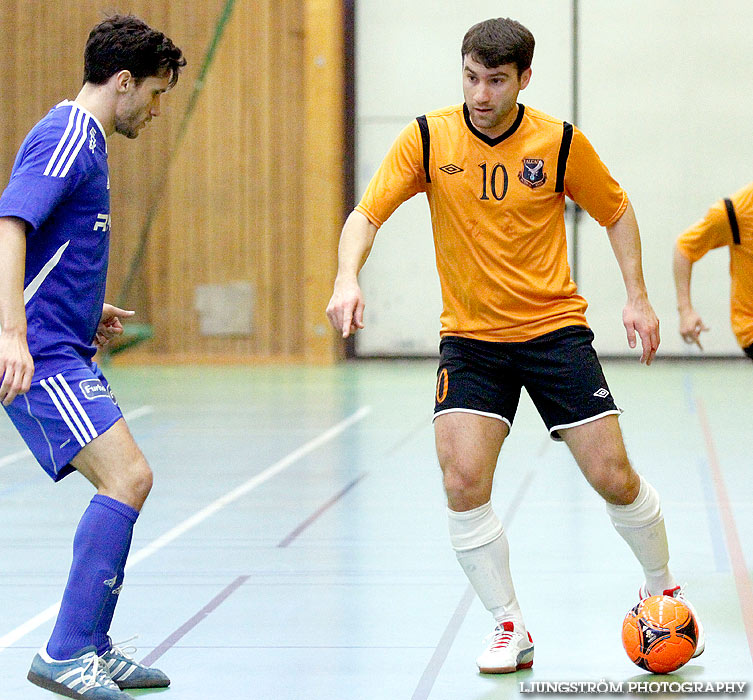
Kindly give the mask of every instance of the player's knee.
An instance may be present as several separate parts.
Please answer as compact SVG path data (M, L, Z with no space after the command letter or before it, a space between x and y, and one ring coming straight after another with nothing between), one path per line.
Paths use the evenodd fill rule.
M598 493L609 503L616 505L627 505L633 502L637 496L640 486L640 479L625 456L618 455L606 460L592 474L591 483Z
M144 501L149 494L153 485L153 472L147 463L143 461L143 464L135 477L135 483L134 485L136 493L141 496Z
M150 492L153 484L153 472L145 459L141 458L131 464L125 475L125 481L124 486L128 494L128 499L132 504L136 504L140 507L146 499Z
M490 496L488 486L476 470L465 468L459 465L452 465L444 468L444 487L447 497L449 506L454 510L463 511L473 508L488 502Z

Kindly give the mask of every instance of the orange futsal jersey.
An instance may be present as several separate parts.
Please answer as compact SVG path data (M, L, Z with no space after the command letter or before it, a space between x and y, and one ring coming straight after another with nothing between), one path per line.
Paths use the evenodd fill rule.
M740 346L746 348L753 345L753 182L732 195L714 204L703 219L680 235L677 241L678 250L692 262L696 262L710 250L724 246L730 247L731 302L731 325Z
M443 297L442 335L456 335L490 341L525 341L569 325L588 325L584 314L587 304L569 275L564 218L566 194L605 227L619 220L627 205L627 197L581 132L572 125L520 104L516 120L507 132L494 139L475 129L464 104L429 113L416 119L402 131L370 183L357 209L379 228L400 204L419 192L426 192L430 208L437 264Z

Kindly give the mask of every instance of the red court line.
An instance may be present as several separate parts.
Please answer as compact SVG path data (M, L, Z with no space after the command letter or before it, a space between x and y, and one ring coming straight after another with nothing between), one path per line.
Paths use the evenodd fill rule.
M412 696L411 700L427 700L431 692L458 633L476 596L472 586L469 582L464 593L426 667ZM509 526L521 503L524 495L533 480L534 472L529 470L518 487L502 519L505 529Z
M705 406L700 398L696 398L696 406L706 446L714 486L726 542L736 586L751 659L753 662L753 588L734 517L722 473Z
M249 574L237 578L214 598L203 608L195 615L169 636L151 652L140 661L144 666L150 666L169 650L184 636L199 624L223 602L250 578Z
M361 473L341 490L326 502L282 540L277 546L279 548L285 548L294 540L306 529L361 481L368 473Z
M476 596L474 589L468 584L461 600L453 614L424 672L421 677L411 700L425 700L429 697L437 678L468 612Z

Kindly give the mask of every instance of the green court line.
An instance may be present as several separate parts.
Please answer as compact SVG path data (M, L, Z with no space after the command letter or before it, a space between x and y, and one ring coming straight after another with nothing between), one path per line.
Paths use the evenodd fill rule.
M204 57L199 74L194 83L192 92L182 119L175 142L168 156L167 163L162 176L154 193L148 213L139 235L139 242L115 305L122 307L126 302L134 282L137 273L143 261L150 233L160 207L170 170L194 112L218 47L232 13L236 0L226 0L225 4L216 23L214 32Z

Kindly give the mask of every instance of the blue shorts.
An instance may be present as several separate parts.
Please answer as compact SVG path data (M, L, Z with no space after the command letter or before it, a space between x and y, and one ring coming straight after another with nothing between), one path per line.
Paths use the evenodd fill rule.
M33 381L28 393L18 396L5 410L16 428L39 463L54 481L58 481L75 470L70 462L84 446L106 431L122 417L122 413L105 377L95 363L88 365L83 363L79 368L66 368L51 376Z

